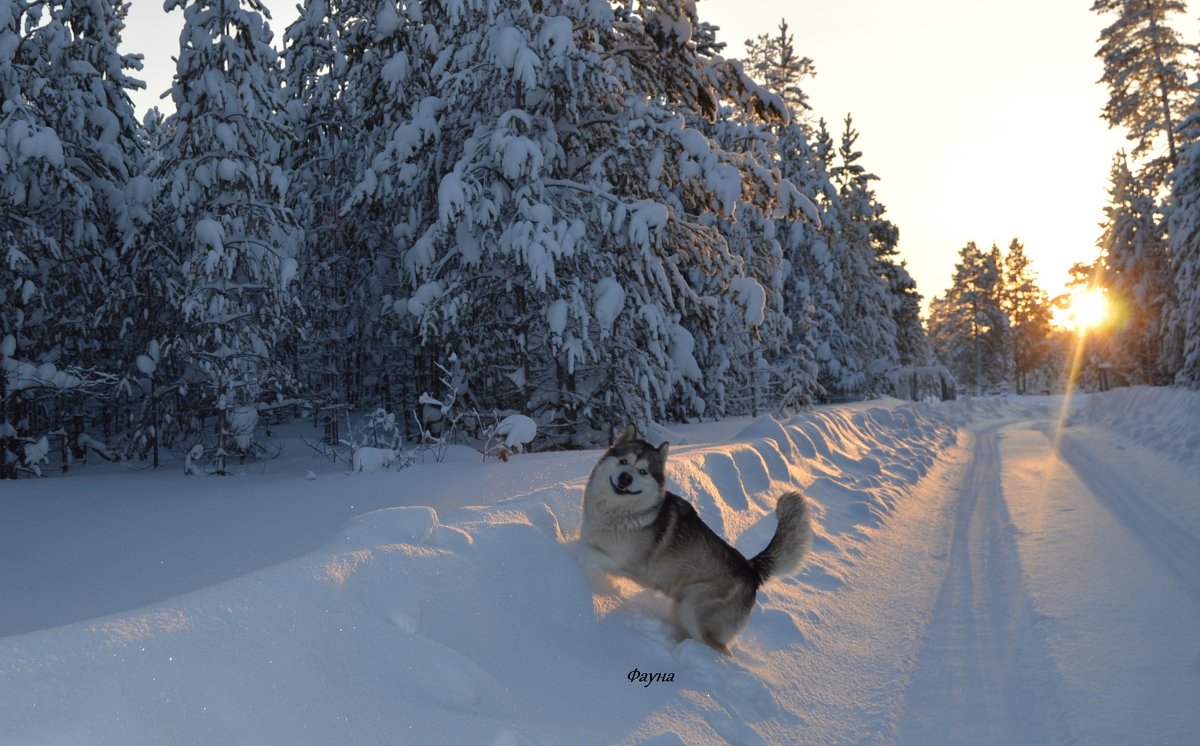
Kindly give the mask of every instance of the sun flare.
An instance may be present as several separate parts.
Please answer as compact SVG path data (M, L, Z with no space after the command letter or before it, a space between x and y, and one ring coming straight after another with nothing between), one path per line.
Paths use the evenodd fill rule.
M1077 332L1084 331L1100 326L1108 317L1108 302L1101 289L1086 289L1073 294L1067 306L1056 313L1054 317L1054 322L1057 326Z

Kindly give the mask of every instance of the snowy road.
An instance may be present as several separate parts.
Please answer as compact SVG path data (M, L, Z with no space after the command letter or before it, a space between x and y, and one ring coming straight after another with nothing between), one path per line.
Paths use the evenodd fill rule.
M1041 427L1009 428L1001 449L1008 500L1018 532L1018 544L1054 666L1060 678L1061 701L1072 735L1080 743L1194 743L1200 722L1200 598L1200 540L1164 512L1163 498L1172 495L1198 500L1195 477L1114 434L1085 429L1063 433L1057 453L1052 447L1054 432L1043 423Z
M1016 742L1189 743L1196 735L1200 680L1200 541L1162 513L1148 494L1175 489L1188 478L1166 462L1138 470L1136 482L1126 477L1118 464L1146 464L1086 433L1057 433L1057 422L1045 420L977 427L972 454L950 499L954 518L947 566L908 686L907 709L896 733L900 743L1011 743Z
M1012 524L1005 501L999 443L1002 427L990 424L975 435L972 455L955 490L949 559L911 681L906 715L899 730L901 743L1011 743L1014 723L1054 741L1064 734L1054 676L1043 666L1048 648L1036 624L1036 614L1019 556Z

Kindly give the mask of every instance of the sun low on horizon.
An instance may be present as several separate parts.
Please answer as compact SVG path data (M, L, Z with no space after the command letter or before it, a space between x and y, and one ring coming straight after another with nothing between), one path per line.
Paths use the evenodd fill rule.
M1086 288L1072 293L1065 306L1056 310L1052 319L1052 324L1058 328L1078 333L1086 332L1102 326L1110 317L1110 303L1102 288Z

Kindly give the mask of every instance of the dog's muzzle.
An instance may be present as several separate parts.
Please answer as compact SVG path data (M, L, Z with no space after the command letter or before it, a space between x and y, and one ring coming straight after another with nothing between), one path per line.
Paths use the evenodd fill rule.
M631 495L640 494L641 490L633 491L629 489L634 480L632 476L627 472L622 471L617 475L615 481L610 480L610 484L616 493L622 495Z

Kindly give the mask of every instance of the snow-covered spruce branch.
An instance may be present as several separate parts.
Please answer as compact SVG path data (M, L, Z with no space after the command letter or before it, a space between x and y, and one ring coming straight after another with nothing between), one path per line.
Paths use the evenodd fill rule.
M218 317L211 317L203 319L190 319L187 325L194 329L203 329L224 326L236 322L264 318L289 322L286 316L269 315L260 310L249 310L242 313L234 314Z
M57 213L60 207L51 203L46 203L47 206L39 210L30 210L26 205L22 204L22 214L11 212L5 214L5 219L18 223L34 232L35 236L44 240L53 240L53 237L46 233L41 224L34 220L36 216L44 214L51 215Z
M279 250L277 244L259 238L254 236L240 236L238 237L223 239L222 245L228 247L257 246L278 258L287 259L288 257Z
M69 366L60 370L56 368L52 373L41 366L9 358L1 373L7 377L4 396L0 400L6 402L13 401L18 395L39 394L54 394L66 392L80 392L102 398L113 395L122 379L117 375L91 367L85 368Z
M225 363L232 360L244 360L269 361L270 357L256 352L243 350L237 351L231 349L227 352L223 353L216 353L199 350L189 350L183 353L185 356L197 358L211 364L218 364Z
M242 217L244 213L249 212L256 216L264 212L272 212L277 213L284 212L287 208L282 207L278 202L248 198L244 193L240 193L231 201L215 200L212 204L214 211L217 215L237 218Z
M646 45L638 45L627 43L620 43L612 48L603 50L600 54L601 58L606 60L610 60L618 56L634 58L633 57L640 54L648 54L653 55L661 52L656 46Z
M466 291L470 288L479 284L491 284L502 283L507 277L504 273L498 270L491 270L474 274L467 277L459 277L439 294L438 298L433 301L428 305L436 305L441 299L451 297L457 292ZM504 328L509 322L497 318L493 323L489 324L488 329L493 325L497 328ZM443 258L442 262L447 261L455 256L451 254ZM441 267L441 263L434 266L435 270ZM431 276L435 276L436 272L431 272Z
M594 185L569 180L559 179L543 179L542 182L547 188L558 188L575 190L596 198L603 199L615 205L622 203L616 196L602 192Z
M558 127L558 131L570 134L575 134L581 130L604 124L617 124L621 118L614 114L609 114L581 120L582 121L562 123Z

